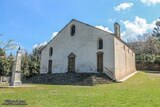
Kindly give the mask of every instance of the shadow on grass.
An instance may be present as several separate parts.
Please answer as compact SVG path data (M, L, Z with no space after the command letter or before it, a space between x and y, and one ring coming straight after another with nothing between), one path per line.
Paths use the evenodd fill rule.
M59 85L68 86L66 85L75 86L95 86L99 84L90 83L88 84L82 82L74 83L48 83L34 82L23 82L22 83L27 84L31 84L35 85L33 84L38 85ZM104 84L104 83L103 82L103 84Z

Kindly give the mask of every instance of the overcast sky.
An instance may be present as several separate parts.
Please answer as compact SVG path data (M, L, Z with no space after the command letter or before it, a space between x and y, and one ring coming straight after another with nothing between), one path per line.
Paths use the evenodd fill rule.
M121 26L121 34L123 41L129 38L134 37L139 34L144 34L142 33L150 32L154 26L155 22L160 16L160 0L0 0L0 33L4 34L0 39L5 41L9 39L14 39L16 43L17 43L22 47L30 52L32 48L40 44L45 44L52 38L73 18L78 20L111 32L113 31L113 24L116 20Z

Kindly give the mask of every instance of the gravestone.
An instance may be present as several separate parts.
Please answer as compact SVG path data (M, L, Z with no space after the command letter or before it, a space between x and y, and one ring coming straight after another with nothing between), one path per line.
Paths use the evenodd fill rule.
M11 81L10 85L13 86L18 86L22 85L21 78L21 55L22 57L20 47L17 52L16 59L13 66L12 74Z

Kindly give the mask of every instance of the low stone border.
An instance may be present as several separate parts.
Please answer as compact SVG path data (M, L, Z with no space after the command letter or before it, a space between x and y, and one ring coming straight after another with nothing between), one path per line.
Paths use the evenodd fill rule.
M20 86L9 86L9 83L8 85L4 85L3 87L3 83L0 87L1 88L18 88L23 87L21 88L25 87L23 88L32 87L36 87L33 85L27 84L23 84Z
M136 74L137 73L139 72L137 71L135 72L134 72L129 75L125 77L120 80L116 81L119 82L124 82L125 81Z

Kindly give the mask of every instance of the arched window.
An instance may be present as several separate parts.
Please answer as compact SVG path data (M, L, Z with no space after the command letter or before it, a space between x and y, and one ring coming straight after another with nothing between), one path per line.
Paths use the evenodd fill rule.
M75 31L76 29L75 25L72 25L70 30L71 36L75 35Z
M51 47L50 46L49 52L49 56L52 56L53 52L53 48Z
M98 41L98 49L103 49L103 41L104 40L100 39Z

